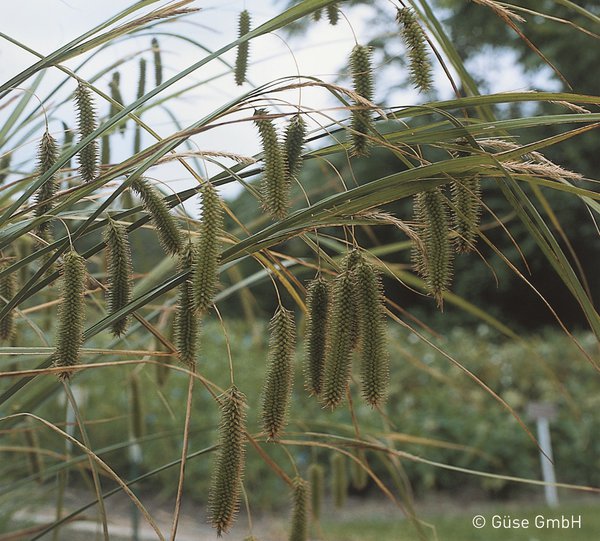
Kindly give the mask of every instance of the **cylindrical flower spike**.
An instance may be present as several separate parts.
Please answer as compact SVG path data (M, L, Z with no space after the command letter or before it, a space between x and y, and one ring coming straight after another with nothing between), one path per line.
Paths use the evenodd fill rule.
M281 219L286 216L290 203L290 182L286 172L284 157L275 126L270 118L260 118L255 121L261 138L264 158L264 172L262 188L265 209L275 218ZM265 109L257 109L254 115L258 117L266 117L268 113Z
M419 236L422 242L422 251L416 245L413 254L413 258L417 272L424 278L428 290L435 299L438 305L442 306L442 295L448 288L451 280L452 258L449 236L449 224L444 197L440 188L418 193L415 199L415 217L420 227Z
M235 83L239 86L245 83L249 57L249 42L246 41L238 45L237 50L237 54L235 66ZM238 37L241 37L247 34L250 30L251 19L248 10L243 10L239 16L239 26Z
M373 101L373 76L371 64L371 51L369 47L360 45L356 45L352 50L350 58L350 69L352 76L354 92L363 98L369 101ZM351 154L355 156L366 156L369 152L370 141L367 135L372 131L373 123L371 110L363 103L356 101L355 108L352 112L351 133Z
M80 136L80 141L90 135L97 127L97 119L92 96L90 90L80 82L75 90L75 98L78 120L78 125ZM96 177L98 166L98 144L96 140L92 140L81 149L78 154L79 170L82 180L86 182L93 181Z
M217 531L218 536L229 531L239 510L241 486L245 464L246 429L245 396L238 390L236 386L232 386L221 398L221 419L219 427L219 446L214 470L212 474L208 500L209 515L211 524Z
M62 296L58 316L58 329L54 354L54 365L58 367L71 367L79 364L81 347L83 342L83 326L85 318L85 304L84 300L86 271L85 266L85 259L75 251L70 251L64 255L62 272L61 289ZM59 377L66 379L70 378L70 372L59 373Z
M42 138L38 152L38 168L37 172L39 176L44 175L56 162L58 155L58 144L54 137L46 130ZM52 209L53 205L52 198L56 193L58 186L56 179L56 174L52 174L40 187L36 194L36 204L38 205L35 211L35 217L44 216ZM42 234L49 229L50 222L47 221L37 227L38 234Z
M193 291L195 307L198 312L205 313L212 306L219 282L220 240L223 229L223 211L222 204L216 189L210 182L206 182L200 189L202 204L202 213L193 266Z
M195 365L196 359L199 325L197 314L194 308L193 289L191 278L189 278L179 286L179 292L177 306L174 323L175 342L180 360L192 369ZM189 242L184 248L179 260L178 271L192 270L196 253L195 246Z
M108 295L109 314L114 314L131 302L132 296L132 277L133 271L130 246L127 229L121 225L109 220L105 235L105 241L107 245ZM119 336L125 332L129 321L129 315L113 322L111 328L114 335Z
M329 305L329 289L327 283L320 276L311 281L307 289L306 304L307 308L306 331L306 353L304 374L306 388L309 393L317 396L321 394L328 329Z
M261 420L263 429L270 441L278 438L285 426L291 397L293 378L293 358L295 346L295 326L293 313L280 306L270 323L270 335L268 357L267 361L268 365L262 396Z
M183 242L180 230L174 218L170 213L168 208L161 194L145 179L137 178L131 183L131 187L138 195L142 201L144 207L149 214L154 225L161 245L168 254L175 255L181 252Z

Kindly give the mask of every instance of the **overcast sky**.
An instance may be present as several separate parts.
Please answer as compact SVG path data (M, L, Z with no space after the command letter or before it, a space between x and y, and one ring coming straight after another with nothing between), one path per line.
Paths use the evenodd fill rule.
M300 73L333 82L336 74L345 65L348 54L354 43L353 31L343 20L334 28L324 20L316 24L312 22L306 35L291 41L292 54L284 40L284 32L263 36L251 42L251 65L247 76L253 84L261 84L279 77L297 74L296 61ZM128 6L131 2L120 0L20 0L2 2L2 16L0 30L44 55L49 53ZM216 49L235 38L237 31L237 14L246 6L252 12L253 27L274 16L282 5L271 0L198 1L192 5L203 9L185 20L160 26L155 31L162 46L165 80L206 55L194 45L160 33L175 33L186 36L211 49ZM139 53L149 61L149 83L153 85L152 56L149 50L151 33L123 41L99 55L78 73L89 79L100 70L122 58L131 57L120 68L123 94L126 102L135 100ZM187 126L216 108L251 88L248 84L241 88L234 85L232 74L227 74L171 102L170 107L182 126ZM204 150L233 152L250 156L258 151L257 137L251 123L212 130L208 134L194 138L194 143ZM37 60L34 56L3 40L0 44L0 80L5 81ZM495 57L494 62L496 69L490 72L495 90L514 90L525 87L510 59ZM166 112L154 109L143 117L162 137L175 131L172 120ZM172 164L152 170L152 174L167 182L175 181L178 189L190 179L179 165ZM214 60L192 74L174 90L224 73L224 65ZM359 40L364 42L375 29L365 28L364 22L367 8L359 7L348 14ZM333 101L325 91L303 91L302 104L316 109L333 105ZM131 151L131 140L112 135L112 161L125 159ZM72 106L68 103L53 114L56 121L51 123L51 129L62 139L60 119L73 123ZM52 68L35 94L43 98L65 75ZM409 90L395 96L395 103L411 104L419 97ZM21 148L20 156L31 156L39 133ZM450 97L450 89L440 76L437 83L443 97ZM108 91L109 73L96 83L99 88ZM296 104L299 95L296 91L283 97ZM68 67L74 68L82 61L83 56L67 62ZM236 55L234 49L223 57L233 64ZM108 104L99 102L99 113L107 114ZM64 88L63 97L74 88L71 83ZM7 111L0 111L0 120L5 117ZM145 146L153 141L149 137L144 140Z

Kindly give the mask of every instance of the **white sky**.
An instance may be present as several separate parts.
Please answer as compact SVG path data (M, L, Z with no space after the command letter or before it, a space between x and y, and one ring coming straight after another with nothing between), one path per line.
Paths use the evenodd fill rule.
M352 31L343 19L335 28L324 21L310 24L307 35L292 40L293 57L283 40L283 32L258 38L250 42L251 60L248 76L252 83L261 84L277 78L297 74L296 61L301 74L317 76L331 82L345 64L347 56L354 43ZM43 54L47 54L131 4L130 0L19 0L2 2L2 17L0 30ZM246 6L251 11L253 27L274 16L282 5L271 0L198 1L192 5L203 9L183 21L160 26L155 31L182 34L212 49L216 49L234 39L237 33L237 13ZM211 83L205 84L171 103L170 107L184 127L189 125L216 108L251 88L248 84L237 88L230 73ZM259 150L256 132L250 122L216 129L193 139L202 150L233 152L250 156ZM151 35L147 33L121 42L98 56L79 73L86 78L121 58L142 52L148 62L148 91L154 80L152 57L149 48ZM172 37L159 35L165 68L164 81L206 55L194 46ZM0 39L0 80L5 81L34 62L37 58ZM493 62L492 78L493 90L513 90L524 87L518 71L509 59L495 58ZM138 60L138 56L120 66L122 92L127 103L134 100L137 86ZM190 182L186 172L174 163L152 170L152 175L166 182L175 181L177 190ZM157 109L149 112L143 118L163 137L176 130L166 112ZM377 29L365 28L364 21L368 8L359 7L347 13L360 42L365 42ZM225 67L214 60L189 76L182 85L178 84L173 89L207 79L223 72ZM317 109L335 104L324 90L302 91L302 105ZM114 134L111 146L113 161L125 159L131 151L131 141ZM49 71L37 93L41 98L65 76L54 69ZM394 96L395 104L411 104L418 98L414 92L408 91ZM73 124L72 107L68 103L52 115ZM20 151L22 158L33 155L37 134ZM443 97L450 96L447 84L440 76L437 81ZM102 90L108 91L109 73L96 83ZM298 91L276 96L297 103ZM232 64L236 56L233 49L223 57ZM81 62L82 56L68 62L66 66L73 68ZM69 82L60 96L65 97L75 86ZM108 105L99 102L99 111L102 116L107 113ZM61 124L57 121L51 124L51 130L61 132ZM6 118L6 112L0 110L0 120ZM152 142L148 136L144 141L145 146Z

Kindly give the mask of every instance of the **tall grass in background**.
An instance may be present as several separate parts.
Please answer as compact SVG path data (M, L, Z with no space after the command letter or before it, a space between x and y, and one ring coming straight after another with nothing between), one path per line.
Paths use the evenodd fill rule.
M3 32L0 37L40 58L0 87L3 115L0 130L0 299L2 452L30 460L30 471L2 467L4 502L34 487L40 502L56 506L56 520L35 532L34 540L96 504L105 539L109 537L104 499L122 490L160 539L175 539L182 502L191 474L200 500L208 490L208 520L219 534L231 530L240 507L249 517L263 484L290 494L290 540L307 539L309 519L320 515L309 510L308 471L335 464L335 500L341 505L346 487L339 478L349 464L404 512L421 540L430 535L413 511L406 461L507 482L509 474L427 460L428 450L446 444L399 434L398 397L412 392L399 376L407 359L440 385L453 386L452 378L405 352L401 361L396 353L408 335L441 358L469 384L489 398L485 406L512 417L535 450L536 441L512 400L487 378L484 366L473 371L422 323L385 297L382 276L428 295L441 310L448 302L467 311L527 350L546 371L544 377L569 399L574 417L581 398L562 388L552 366L509 326L452 293L452 271L455 252L478 258L478 245L487 245L527 283L526 262L513 262L486 237L486 228L506 226L485 204L491 191L505 198L535 244L584 314L595 340L600 334L600 320L573 254L566 254L555 232L565 235L543 193L552 190L582 201L582 219L597 219L599 194L581 184L582 176L544 158L544 149L578 136L589 137L600 120L598 97L561 92L481 93L426 0L385 4L406 48L411 79L424 101L411 107L375 104L372 50L359 40L348 52L349 85L334 84L291 70L291 76L252 86L252 41L302 20L326 14L331 24L352 23L352 10L332 0L303 0L254 27L251 9L239 15L239 37L215 51L198 42L198 61L171 76L158 38L139 54L140 78L135 101L127 102L119 73L109 66L84 80L78 73L99 50L117 50L122 40L158 31L163 24L196 15L194 2L187 0L156 6L157 0L141 0L45 57ZM168 105L187 91L170 89L236 50L236 64L212 84L239 85L236 97L186 126L174 117L172 132L162 138L144 119L148 111ZM239 323L223 317L218 304L239 296L250 321L253 285L271 284L275 309L262 355L250 355L252 335L234 330ZM397 160L397 173L371 180L338 177L335 186L307 183L301 172L307 164L343 159L349 167L372 160L375 152L387 152ZM218 128L230 130L232 141L240 124L252 125L263 150L256 156L196 147L194 137ZM144 505L143 485L166 476L172 481L172 526L165 532ZM562 113L496 120L495 107L516 102L560 102ZM232 183L249 192L264 217L247 221L234 213L220 192ZM457 93L453 100L427 101L433 64L441 62ZM360 244L357 233L373 226L396 228L405 240L393 245ZM65 487L79 475L90 491L90 505L66 510L63 500ZM176 192L161 182L161 166L176 161L193 186ZM557 323L568 335L580 363L597 377L598 365L595 349L571 336L556 315ZM308 100L288 101L304 88L328 94L336 101L335 111L314 109ZM522 145L513 134L544 125L562 129L557 134ZM503 24L515 25L515 17L503 4L477 1ZM38 95L37 89L48 71L60 71L63 79L49 94ZM39 141L37 153L17 164L12 154L31 140ZM413 202L413 214L392 215L386 206L404 200ZM136 269L136 252L159 254L151 268ZM131 143L132 152L122 161L111 160L111 146ZM77 115L77 127L64 122L59 109L70 102ZM412 253L412 269L386 259L399 251ZM260 269L244 276L239 269L251 258ZM311 257L294 257L293 243L301 243ZM574 5L570 7L596 25L597 17ZM143 474L131 477L130 463L143 464ZM76 70L65 66L74 58L82 61ZM157 407L169 422L156 423ZM128 461L110 452L129 450ZM119 435L108 446L104 446L107 433ZM421 445L415 453L405 451L408 443ZM259 480L246 464L265 472ZM224 277L238 276L231 285L222 286ZM570 488L598 492L598 488L575 485ZM207 175L206 162L219 169Z

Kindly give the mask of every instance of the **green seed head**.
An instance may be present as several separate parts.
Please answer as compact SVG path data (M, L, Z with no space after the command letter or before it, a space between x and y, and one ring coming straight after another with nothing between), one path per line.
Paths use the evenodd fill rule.
M41 140L38 152L38 165L37 172L39 176L44 175L56 162L58 155L58 143L50 133L46 131ZM52 197L56 194L58 187L56 179L56 174L52 174L37 191L35 200L37 205L34 213L37 217L46 215L53 207ZM48 221L39 225L36 229L39 235L49 228L50 222Z
M358 95L372 102L374 89L372 68L371 63L371 51L369 47L360 45L356 45L352 50L350 58L350 69L352 77L354 90ZM370 141L367 136L372 131L373 123L371 111L362 104L357 102L356 107L352 112L351 154L355 156L366 156L369 152Z
M327 283L319 277L312 280L308 286L306 301L307 310L306 331L306 342L305 376L306 388L310 394L320 395L322 387L327 337L328 333L329 299L329 289Z
M191 368L195 366L196 360L199 324L197 314L194 308L193 293L193 289L191 277L182 283L179 287L179 291L177 307L174 323L175 334L174 335L179 357L182 362ZM178 270L181 271L191 270L194 263L196 252L194 245L188 243L184 248L179 260Z
M139 74L136 98L139 99L145 94L146 90L146 62L145 58L140 58L139 65ZM134 154L138 154L141 149L141 139L142 135L140 126L136 123L135 127L134 138ZM138 118L141 113L137 112Z
M249 54L249 42L247 41L238 45L235 67L235 81L238 86L242 85L245 82L248 64ZM239 16L239 29L238 36L241 37L247 34L250 30L251 21L249 12L247 10L243 10Z
M92 96L90 90L80 82L75 92L75 101L78 118L78 125L80 136L80 141L90 135L97 127L97 119ZM98 144L95 139L81 149L78 155L79 166L79 170L82 180L86 182L93 181L96 177L98 165Z
M136 97L138 99L144 95L146 91L146 71L147 63L145 58L140 58L139 65L139 74L137 90Z
M451 186L452 193L453 215L453 225L457 235L454 241L455 250L460 253L465 253L472 252L475 248L475 244L477 236L482 205L481 196L481 188L478 176L465 177L467 178L454 179Z
M360 328L358 302L358 298L357 293L359 289L360 285L357 280L356 269L357 267L363 260L362 252L358 249L354 248L342 259L341 266L342 271L348 272L354 288L355 293L350 300L353 302L352 317L352 324L350 325L350 329L352 341L352 349L356 348L359 344L360 336Z
M183 242L180 230L174 217L170 214L169 209L160 193L146 179L138 178L131 183L131 187L139 196L145 209L148 213L157 232L160 244L167 253L173 255L177 255L181 251Z
M327 17L329 21L329 23L333 26L337 25L337 24L339 20L339 7L337 3L335 3L328 6L327 7Z
M10 167L12 156L12 152L7 152L9 153L3 154L0 158L0 185L2 185L5 181L10 172Z
M239 509L241 486L245 464L245 445L246 441L245 412L245 396L233 385L221 398L221 419L219 427L219 447L209 489L208 506L211 525L217 530L218 537L230 530Z
M332 408L336 407L344 400L349 384L351 369L354 332L356 305L354 281L351 272L346 270L340 273L334 282L331 308L329 318L329 340L326 351L321 394L321 399L324 406Z
M121 93L120 84L120 73L117 71L113 73L111 82L109 84L109 89L111 94L111 98L119 105L123 105L124 101ZM110 113L111 118L120 111L120 108L113 104L111 104ZM119 132L123 135L126 130L126 120L124 120L118 125Z
M85 303L84 299L85 287L85 259L73 250L64 255L63 260L61 287L62 298L59 306L58 321L58 329L54 354L54 365L60 367L70 367L78 364L80 357L80 349L83 342L83 326L85 318ZM67 379L71 376L69 371L60 374L60 378Z
M411 79L416 88L423 92L430 90L432 85L432 68L428 52L426 37L412 9L408 7L398 9L397 19L402 29L402 33L408 53Z
M439 306L442 306L442 293L448 289L451 280L452 256L450 246L448 217L444 197L440 188L419 193L415 198L415 217L420 229L419 235L422 242L422 251L415 246L413 253L416 271L424 278L429 293L434 296Z
M286 131L284 144L286 163L286 168L290 184L293 179L297 179L299 174L302 163L302 153L306 132L306 124L301 115L297 114L292 117L289 122Z
M199 230L198 240L196 244L196 255L193 267L193 290L195 306L200 313L205 313L212 306L219 283L220 240L223 230L223 212L222 203L216 189L210 182L206 182L201 188L202 214Z
M267 118L262 118L255 121L262 142L264 165L264 171L262 188L264 208L275 218L280 219L284 218L287 214L290 203L290 192L291 184L286 170L283 152L278 137L276 129L271 119ZM265 116L269 113L264 109L259 109L255 111L255 116Z
M360 351L360 359L362 386L362 394L367 403L373 407L381 405L385 398L389 381L389 358L387 349L382 289L380 276L372 265L363 260L356 268L357 298L361 350Z
M262 394L261 420L263 429L269 440L276 440L285 427L291 396L293 377L293 358L295 346L295 326L293 313L280 306L270 323L270 336L267 363L267 372Z
M308 483L298 476L292 480L293 490L293 507L289 539L291 541L307 541L308 537L309 497L309 487Z
M130 246L127 229L110 219L104 237L107 247L107 269L108 273L107 280L108 290L107 297L110 316L126 306L132 299L132 277L133 271ZM130 316L126 316L113 322L111 326L112 331L115 336L120 336L126 331Z
M16 291L16 275L14 272L0 277L0 309L3 309L14 296ZM16 329L14 314L14 310L10 310L0 321L0 340L9 341L14 337ZM4 263L0 265L0 271L3 271L9 267L9 263Z
M151 46L154 59L155 77L155 85L158 86L162 83L163 75L163 67L162 62L161 51L159 43L156 37L151 40Z

